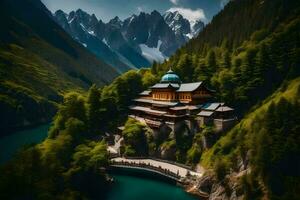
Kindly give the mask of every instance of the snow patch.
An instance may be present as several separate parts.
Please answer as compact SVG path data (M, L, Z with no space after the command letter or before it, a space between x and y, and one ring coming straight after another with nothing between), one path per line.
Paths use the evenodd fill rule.
M80 24L81 28L82 26L83 31L88 32L85 26L81 23Z
M88 31L89 34L95 36L96 36L96 35L94 31Z
M103 43L111 49L111 48L106 39L104 37L102 40Z
M75 17L71 19L68 23L71 24L75 18Z
M158 62L162 62L166 59L168 58L159 50L162 43L161 39L160 41L159 39L158 44L156 48L151 48L144 44L140 44L139 46L142 52L142 54L145 58L151 62L157 61Z
M195 34L189 33L184 36L189 37L187 38L191 39L195 36L193 35Z
M187 19L191 23L192 27L196 22L198 20L200 20L206 22L207 20L206 16L203 9L199 9L201 8L195 10L187 8L177 7L173 7L166 11L169 12L173 12L173 13L177 12L183 16L183 18Z
M134 15L132 15L129 22L130 23L134 20L136 16Z

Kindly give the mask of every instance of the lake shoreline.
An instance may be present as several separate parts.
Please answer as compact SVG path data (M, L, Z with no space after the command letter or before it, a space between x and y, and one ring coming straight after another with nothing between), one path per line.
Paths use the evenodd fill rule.
M143 184L136 184L132 185L131 190L126 192L124 199L129 199L127 195L132 192L132 193L137 192L136 188L143 187L144 192L149 192L149 194L144 196L145 200L150 199L150 195L153 199L161 200L166 199L174 199L174 194L179 195L177 199L182 199L195 200L200 198L192 193L187 192L183 186L176 181L158 174L152 172L140 170L119 168L117 170L116 168L110 169L109 167L108 171L108 175L113 178L111 193L114 197L116 191L120 190L120 185L125 185L119 182L125 181L122 179L129 179L138 180L144 182L156 183L162 186L155 188L157 190L162 190L164 198L155 198L151 195L155 195L156 191L151 191L151 188L144 188L148 186L143 186ZM164 187L169 188L173 188L178 194L171 193L164 191ZM118 197L123 195L121 190L121 194L117 195ZM119 199L115 197L113 200ZM199 199L204 200L203 197ZM112 200L109 197L108 200Z
M18 134L18 132L26 131L37 128L41 126L44 126L49 124L50 125L52 121L53 120L49 120L49 121L42 122L28 125L24 126L17 127L8 129L1 130L3 131L0 135L0 139L4 138L11 135Z
M148 196L154 195L154 199L162 200L167 199L173 195L178 195L180 200L193 200L197 198L184 190L184 187L176 182L157 175L150 174L146 178L144 172L138 177L126 172L125 174L117 176L121 176L121 181L114 178L115 181L112 184L112 188L109 195L114 196L118 196L119 191L125 188L129 187L129 190L136 187L136 190L131 192L135 193L135 195L141 195L146 192L149 193ZM42 142L46 137L51 124L43 124L43 125L19 131L5 136L0 138L0 143L2 154L0 154L0 163L1 165L10 161L19 148L27 144L38 143ZM150 190L156 191L156 193L154 194L142 187L144 183L149 185ZM113 175L112 173L108 174L112 177L116 176L115 170ZM120 199L121 198L116 198L112 200ZM128 196L132 195L126 193ZM126 199L132 199L131 197Z
M6 134L5 136L1 137L0 138L0 164L4 164L10 160L18 150L22 148L23 146L28 145L35 143L39 143L43 141L47 137L48 133L48 131L51 125L52 124L48 123L38 126L33 127L35 128L21 130L21 131L14 132L13 134Z
M196 182L191 180L187 180L183 182L175 181L172 179L157 173L153 172L136 169L124 168L107 168L107 171L110 176L113 175L123 175L136 177L146 179L154 180L167 183L182 189L183 191L189 195L198 198L196 199L206 200L208 197L198 191L195 186L196 186Z

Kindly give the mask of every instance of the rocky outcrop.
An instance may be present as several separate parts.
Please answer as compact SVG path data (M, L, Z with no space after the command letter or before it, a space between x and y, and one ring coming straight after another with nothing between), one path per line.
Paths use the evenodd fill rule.
M160 157L165 160L174 160L172 161L176 160L176 143L172 141L168 142L162 145L159 150L160 154Z
M235 170L232 169L230 173L226 175L224 179L220 181L216 177L212 171L207 171L204 176L203 176L195 182L194 189L192 193L196 194L210 200L240 200L244 199L243 191L241 191L240 179L245 175L251 172L251 170L248 164L249 160L250 153L248 152L245 156L245 158L239 158L237 161L237 169Z

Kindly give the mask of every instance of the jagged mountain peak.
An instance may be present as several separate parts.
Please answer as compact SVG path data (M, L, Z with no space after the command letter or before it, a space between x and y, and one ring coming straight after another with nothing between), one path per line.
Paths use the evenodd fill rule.
M167 11L163 16L166 22L172 29L178 35L183 35L188 38L187 39L187 40L192 38L198 35L200 31L202 31L204 27L204 23L201 20L191 21L185 18L184 17L181 13L177 11L171 12L172 11Z
M138 16L139 17L143 17L147 15L148 14L144 12L140 12Z
M150 15L153 16L158 16L159 17L160 16L161 17L160 11L159 13L157 10L153 10Z
M85 16L90 16L88 13L79 8L80 9L78 9L74 12L78 15Z
M203 29L205 25L204 22L200 21L202 20L197 20L191 27L191 29L193 37L197 36Z
M55 18L59 20L65 22L63 23L67 23L67 19L68 15L64 12L61 10L57 10L54 14Z
M107 23L122 23L122 20L117 16L116 16Z
M149 13L141 12L138 14L134 14L123 21L117 16L106 23L100 20L93 14L91 15L80 9L66 14L62 11L57 11L54 16L59 24L71 35L84 46L104 60L108 63L116 67L122 71L127 68L128 69L136 67L137 68L150 66L151 62L156 61L161 62L170 56L180 47L187 42L193 34L192 30L196 30L198 26L191 28L189 21L182 16L179 12L168 12L163 15L156 10Z
M181 15L178 11L172 12L168 11L170 12L165 13L165 14L163 17L166 22L170 27L174 32L175 30L175 34L179 35L181 34L183 35L191 33L191 27L190 22Z
M164 20L163 16L157 11L156 10L152 11L149 18L151 18L149 19L154 21L152 22L156 22L162 20L160 21L164 21Z
M72 12L72 15L75 15L72 17L78 17L76 18L83 22L87 22L90 18L91 16L87 13L84 11L80 9L77 9L74 14ZM70 13L69 15L71 15Z
M164 18L167 19L175 19L173 18L179 19L184 17L177 11L171 12L172 11L168 11L164 14Z
M67 14L63 11L60 9L58 10L53 14L56 15L62 15L66 16Z
M94 15L96 14L92 14L90 18L90 21L93 22L98 22L98 20L96 16Z
M123 21L117 16L115 17L108 22L107 24L115 28L120 29L123 25Z

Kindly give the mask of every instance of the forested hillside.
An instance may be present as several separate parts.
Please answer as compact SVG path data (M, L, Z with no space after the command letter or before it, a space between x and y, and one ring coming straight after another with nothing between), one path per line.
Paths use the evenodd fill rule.
M254 199L298 200L300 188L299 159L300 103L300 0L234 0L229 3L212 21L197 38L188 43L166 62L162 64L153 64L152 68L128 72L114 80L112 84L101 88L91 87L86 97L74 92L66 95L47 138L42 144L24 150L11 162L1 168L0 179L0 194L5 198L12 196L18 198L27 195L34 197L70 199L86 198L90 199L103 197L96 196L98 188L87 188L84 183L94 183L94 176L99 176L103 195L107 190L108 181L103 173L96 169L107 166L107 156L104 143L94 143L93 139L104 135L106 131L114 131L118 126L126 124L123 133L125 146L122 150L125 156L143 156L154 155L158 151L171 152L171 160L192 165L201 164L206 168L205 180L199 180L199 184L203 183L202 188L211 195L211 199ZM216 90L217 101L223 101L235 108L241 122L227 132L218 134L212 127L201 127L201 131L194 135L177 134L173 139L163 136L154 138L150 135L146 127L133 119L126 122L129 106L138 93L155 83L170 67L179 74L183 82L199 81L204 80L212 88ZM203 146L204 140L209 141L209 145ZM17 185L13 180L17 180Z
M226 184L230 178L225 175L243 170L250 172L238 178L239 191L245 194L246 199L259 199L263 197L266 199L287 199L285 200L299 199L300 195L299 191L300 187L300 161L300 145L299 147L300 138L299 134L300 128L300 103L299 99L300 93L300 77L285 84L281 87L272 95L264 101L241 121L239 124L217 142L210 150L205 152L202 156L201 163L208 168L214 168L219 180L222 180ZM243 162L243 167L240 166Z
M105 171L100 169L107 167L109 161L106 144L104 140L99 141L98 139L105 135L106 131L111 131L115 129L121 121L122 124L127 116L127 107L130 102L132 97L136 96L145 86L149 80L141 69L140 73L133 71L128 72L118 78L111 84L101 89L97 88L95 85L90 88L86 96L76 92L72 92L64 96L64 99L55 117L47 138L40 144L30 146L21 150L11 161L0 167L0 199L91 199L104 199L109 192L110 186L110 182Z
M229 3L198 36L181 49L167 62L160 65L152 65L152 73L160 76L171 67L180 75L184 82L204 80L217 91L217 100L228 103L234 107L242 121L228 133L223 135L220 140L207 151L201 144L201 138L217 138L212 130L205 129L194 137L192 148L187 151L187 161L201 158L201 163L209 169L213 169L218 184L212 186L210 193L216 196L220 195L224 198L228 198L232 195L243 195L247 199L299 199L299 167L300 139L298 135L300 121L299 117L300 51L300 2L295 0L286 1L282 0L236 0ZM179 141L175 141L174 145L179 149ZM234 173L240 174L236 177L232 177ZM222 191L222 187L226 194L218 193Z
M249 0L241 1L237 0L229 3L198 36L181 49L167 62L161 65L154 65L152 71L154 73L161 74L171 67L182 77L183 81L193 81L204 80L212 87L218 91L218 95L219 101L224 101L235 106L240 113L247 111L250 107L266 97L279 87L284 80L299 76L300 69L299 66L300 61L299 40L300 21L299 14L300 2L295 0L285 1L279 0L271 1Z
M299 1L295 0L284 1L280 0L272 0L274 1L266 0L233 0L226 5L223 12L221 12L214 17L211 23L206 26L205 30L200 33L202 34L186 45L186 51L202 53L203 56L209 48L215 46L220 46L225 42L229 49L234 49L240 47L243 42L249 39L254 32L262 29L267 31L272 32L283 22L287 22L295 18L299 12Z
M1 24L0 41L0 105L1 113L0 118L1 134L14 129L46 122L50 120L54 115L57 109L57 103L62 101L62 95L66 92L72 90L83 90L89 88L93 82L100 86L108 83L119 74L111 67L100 61L93 55L78 44L53 21L50 13L39 0L5 0L0 2L0 20Z

